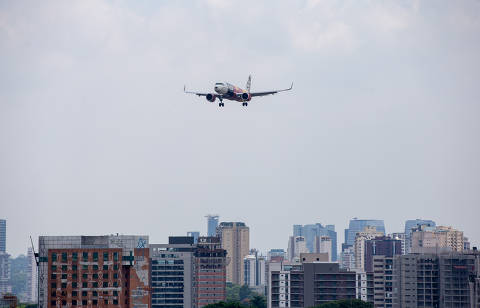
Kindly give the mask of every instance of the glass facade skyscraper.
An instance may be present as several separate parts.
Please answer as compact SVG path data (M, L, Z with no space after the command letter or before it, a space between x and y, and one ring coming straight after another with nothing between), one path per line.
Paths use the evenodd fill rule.
M217 215L209 215L205 216L207 219L207 235L210 236L216 236L216 229L218 225L219 216Z
M345 229L345 247L353 246L355 242L356 233L363 231L365 227L369 226L370 227L375 227L377 231L383 232L385 235L385 229L384 222L385 221L381 220L357 219L355 218L349 221L349 229Z
M299 236L303 236L305 238L306 246L309 252L314 252L314 243L315 237L326 236L330 237L332 244L332 253L331 260L336 262L337 258L337 234L335 230L335 225L327 225L323 226L322 224L318 223L317 224L297 225L293 225L293 237Z

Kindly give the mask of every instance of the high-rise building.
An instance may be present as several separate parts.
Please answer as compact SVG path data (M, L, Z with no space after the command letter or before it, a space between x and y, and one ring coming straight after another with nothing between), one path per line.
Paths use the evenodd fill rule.
M373 276L374 289L373 290L372 296L367 296L372 304L376 307L392 307L393 283L393 258L398 255L401 255L401 241L382 236L369 240L365 240L365 265L364 267L367 274L371 273Z
M382 220L360 219L354 218L349 222L349 228L345 230L345 242L342 246L342 250L346 247L350 247L354 245L356 236L357 233L363 231L365 227L375 227L377 232L382 232L382 236L385 234L385 230L384 221Z
M406 240L405 233L401 232L402 233L398 232L400 233L393 233L388 236L395 240L399 240L401 243L401 255L406 254Z
M226 301L226 259L227 251L221 248L221 242L219 237L199 237L197 247L194 254L194 269L195 274L194 281L194 290L195 298L194 303L196 308L200 308L206 305L215 303L217 302Z
M393 278L394 286L393 299L394 307L402 308L431 307L480 307L480 255L478 251L472 251L467 253L460 253L456 252L433 254L409 254L395 257L394 262L394 274Z
M194 238L194 242L195 244L198 243L198 239L200 235L200 232L196 231L189 231L191 232L187 232L187 236L192 237Z
M307 253L309 252L307 247L306 246L306 242L304 237L302 236L290 236L289 239L287 251L287 257L289 261L294 261L294 260L299 258L301 252L302 253Z
M5 253L6 251L6 220L2 219L0 219L0 253Z
M334 225L327 225L323 226L322 224L318 223L317 224L295 225L293 225L293 236L296 237L300 236L304 237L306 246L308 251L312 253L315 252L315 237L328 236L331 240L331 257L332 261L337 261L337 235Z
M366 226L363 231L356 233L354 245L355 261L355 269L362 272L365 271L365 242L374 238L383 236L385 232L377 231L375 227Z
M243 261L244 257L248 255L250 250L249 243L249 228L242 222L221 222L217 228L217 234L221 240L221 247L227 251L227 260L229 260L227 267L227 282L231 282L237 284L243 284L244 280Z
M341 270L338 263L322 262L304 262L295 264L287 263L278 263L271 267L269 274L268 303L268 308L285 307L311 307L331 301L345 299L356 299L356 272Z
M346 247L342 252L341 256L341 260L340 267L343 269L350 270L354 270L356 266L355 265L355 256L354 247Z
M283 261L286 257L286 254L284 249L270 249L272 250L268 251L267 256L268 261L274 260L275 259Z
M332 242L330 237L328 236L316 236L314 239L314 248L312 252L315 253L327 253L328 255L328 262L332 262Z
M266 268L266 261L264 256L258 255L258 250L252 250L249 255L244 258L244 284L245 284L252 288L256 288L261 291L267 282L265 280L266 276L265 272Z
M10 256L6 251L6 220L0 219L0 295L7 293L11 293L12 289L10 282L10 277L11 273L10 271L11 267Z
M27 269L26 274L27 272L26 287L26 297L27 301L32 303L37 301L37 289L38 285L36 260L35 259L34 253L32 248L28 248L27 253Z
M194 305L194 293L193 289L194 275L194 254L196 248L191 237L175 237L171 236L168 244L151 244L150 249L151 265L152 295L151 308L192 308Z
M207 219L207 236L213 237L216 236L216 232L218 225L219 216L217 215L209 215L205 216Z
M405 223L405 242L406 250L405 252L406 254L411 252L411 237L412 229L424 225L430 227L435 227L436 225L434 221L432 220L417 219L413 220L407 220Z
M435 252L439 250L448 250L461 252L464 248L464 239L463 232L456 230L451 227L438 226L436 227L431 227L424 225L422 225L412 229L411 238L411 252L418 253L422 253Z
M109 235L105 236L39 236L39 308L54 307L82 306L125 307L148 307L150 303L149 260L148 236Z
M374 256L379 256L390 257L392 258L397 255L401 255L401 241L383 236L381 236L365 241L364 250L365 255L364 262L365 260L364 267L365 271L369 272L373 272L375 270L374 266L373 261Z
M12 288L10 284L10 280L11 274L10 270L11 268L10 255L5 252L0 252L0 295L3 295L7 293L11 293L12 292Z

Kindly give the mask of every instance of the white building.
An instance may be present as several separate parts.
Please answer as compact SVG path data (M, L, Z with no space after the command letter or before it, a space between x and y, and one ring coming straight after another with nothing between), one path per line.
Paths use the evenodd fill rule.
M305 238L302 236L290 236L289 238L287 254L288 260L293 261L299 258L300 257L300 253L307 253L309 252L307 248Z
M332 262L332 241L330 237L326 236L316 236L314 239L314 253L328 253L328 262Z
M257 251L253 250L250 255L247 255L244 259L244 284L245 284L252 288L256 287L265 286L266 282L266 262L265 257L259 256Z
M37 268L34 253L32 248L28 248L27 255L28 261L27 268L26 291L27 301L33 303L37 301L38 284L37 275Z

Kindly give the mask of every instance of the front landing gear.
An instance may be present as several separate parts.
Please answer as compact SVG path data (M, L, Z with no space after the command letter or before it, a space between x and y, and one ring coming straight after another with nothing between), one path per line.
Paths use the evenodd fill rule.
M220 102L219 105L219 107L224 107L224 103L222 102Z

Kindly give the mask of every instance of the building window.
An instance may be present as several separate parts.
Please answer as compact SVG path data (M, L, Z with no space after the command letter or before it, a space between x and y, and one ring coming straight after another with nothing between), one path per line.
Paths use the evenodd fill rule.
M67 275L68 274L64 273L61 275L61 279L67 279Z
M114 305L118 305L118 300L116 299L114 299L113 302Z
M114 252L113 255L113 257L114 261L118 261L118 252Z
M92 294L93 297L98 297L98 292L97 291L93 291Z
M72 276L72 280L77 280L77 278L78 278L76 273L73 273Z
M104 299L104 304L107 305L108 305L108 299Z
M66 252L62 252L62 262L67 262L67 253Z
M72 297L77 297L78 296L78 292L76 291L72 291Z
M67 265L62 265L62 271L67 271Z
M72 300L72 306L76 306L77 304L77 300Z
M51 268L52 271L56 271L57 270L57 266L56 265L52 265Z
M78 270L77 265L72 265L72 271L77 271Z
M82 286L83 288L87 288L88 287L88 283L86 282L82 282Z
M84 262L87 262L88 260L88 252L83 252L82 254L82 258Z
M56 253L52 253L51 258L52 256L52 262L56 262L57 260L57 254Z
M78 285L77 282L72 282L72 288L77 288Z
M93 282L93 286L94 288L98 288L98 282Z
M108 273L104 273L103 275L103 279L108 279Z
M108 287L108 282L103 282L103 286L104 288Z
M104 261L108 261L108 252L104 252L103 255L103 259Z
M73 252L72 255L72 261L74 262L78 261L78 253L77 252Z
M56 278L56 274L51 274L51 279L55 280Z
M118 270L118 264L114 264L114 270Z
M93 299L95 300L92 300L92 305L95 306L98 304L98 300L97 299Z
M82 300L82 306L86 306L87 304L87 300Z
M57 288L57 284L54 282L52 283L51 284L51 289L56 289Z
M99 265L94 264L93 266L93 270L97 271L99 269L98 266Z
M83 264L82 266L82 270L88 270L88 265Z
M67 283L61 283L61 288L63 289L67 288Z
M98 279L98 274L96 273L95 272L92 276L93 279Z
M88 274L87 273L83 273L82 276L83 279L88 279Z
M118 273L114 273L113 276L114 279L118 279Z
M108 270L108 265L103 265L103 270Z
M93 261L96 262L98 261L98 252L93 252Z

